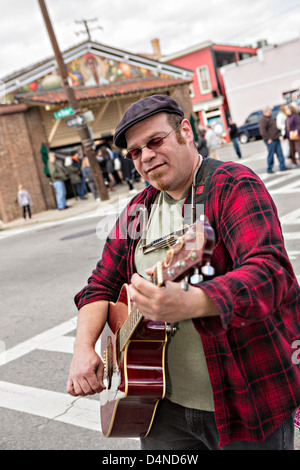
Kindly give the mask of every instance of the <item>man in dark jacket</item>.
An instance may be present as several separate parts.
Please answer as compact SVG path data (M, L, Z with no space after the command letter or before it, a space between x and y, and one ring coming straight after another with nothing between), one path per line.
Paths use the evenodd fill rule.
M287 170L285 163L283 154L279 138L280 136L280 130L277 128L275 119L272 116L272 112L270 107L266 107L263 111L263 113L259 121L259 127L260 133L266 145L268 150L267 163L267 173L274 173L273 169L274 161L274 153L276 153L279 163L280 172Z
M238 130L236 125L233 121L231 117L229 117L228 121L229 131L229 135L232 142L238 158L242 158L242 157L239 145L239 137Z

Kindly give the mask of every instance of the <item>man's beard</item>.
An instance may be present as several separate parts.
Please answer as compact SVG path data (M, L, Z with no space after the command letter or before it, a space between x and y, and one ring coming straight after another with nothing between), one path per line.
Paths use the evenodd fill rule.
M155 188L163 191L167 191L170 187L170 183L166 183L159 180L163 177L164 173L165 172L159 171L154 171L152 175L151 176L151 172L149 175L151 179L151 183Z

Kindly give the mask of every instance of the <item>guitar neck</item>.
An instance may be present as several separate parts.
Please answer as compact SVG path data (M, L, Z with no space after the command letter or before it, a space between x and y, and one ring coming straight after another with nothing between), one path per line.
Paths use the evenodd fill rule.
M212 276L213 272L210 263L211 256L215 241L214 233L210 225L204 220L197 220L193 225L189 227L186 233L177 239L176 243L170 247L163 261L157 263L150 280L154 284L160 288L166 280L173 281L183 279L184 275L189 280L190 269L202 266L202 272L204 276ZM122 351L132 335L143 316L134 307L123 324L119 331L119 350ZM202 277L198 275L197 280L193 280L192 283L198 283L202 281L198 279Z
M119 331L119 347L121 352L127 343L130 339L135 330L142 318L142 316L135 307L134 307L123 324ZM156 266L151 276L150 281L154 284L158 286L162 285L161 266L160 261Z
M133 308L125 321L119 331L119 350L122 351L127 343L130 339L132 335L142 318L142 316L138 311L136 308Z

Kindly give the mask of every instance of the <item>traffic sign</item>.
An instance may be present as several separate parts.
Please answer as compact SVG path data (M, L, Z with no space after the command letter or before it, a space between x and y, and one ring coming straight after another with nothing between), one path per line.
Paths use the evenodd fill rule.
M83 114L85 121L85 122L89 122L94 121L94 115L92 111L87 111L83 113Z
M53 113L55 119L59 119L67 117L74 114L74 111L72 107L68 107L59 110Z
M77 115L69 119L66 119L65 122L68 128L76 127L81 125L84 124L85 120L83 115Z

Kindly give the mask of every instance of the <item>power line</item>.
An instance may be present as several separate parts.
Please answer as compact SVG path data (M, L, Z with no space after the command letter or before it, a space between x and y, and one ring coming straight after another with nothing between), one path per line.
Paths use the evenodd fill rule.
M265 25L282 16L286 14L295 9L296 9L300 8L300 6L299 1L298 3L293 5L285 10L275 14L269 17L267 21L265 20L261 21L261 22L249 27L244 29L239 33L233 35L226 39L229 40L234 39L234 38L254 29L258 29L261 25Z
M75 20L75 23L79 24L83 24L85 28L85 31L82 31L76 32L77 35L82 34L87 34L89 42L90 40L91 42L91 31L96 29L100 29L102 30L104 29L100 26L95 27L97 28L90 29L88 25L89 22L93 22L97 21L97 18L93 18L91 19L87 19Z

